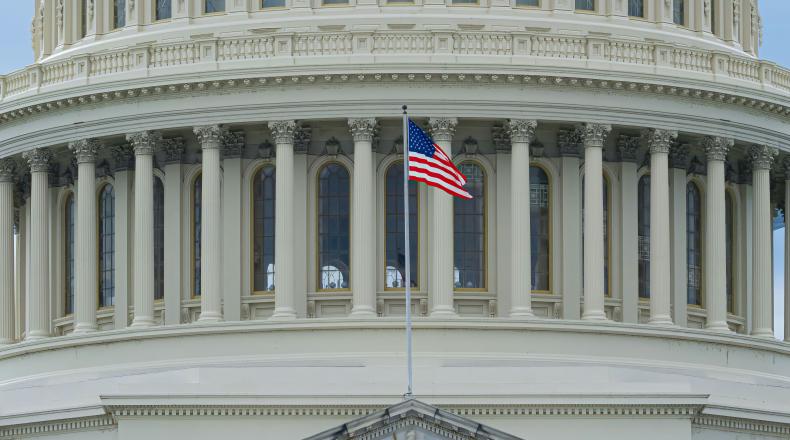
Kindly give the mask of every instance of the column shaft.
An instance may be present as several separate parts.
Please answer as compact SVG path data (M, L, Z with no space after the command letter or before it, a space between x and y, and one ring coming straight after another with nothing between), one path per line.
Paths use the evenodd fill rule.
M788 208L790 205L790 179L785 180L785 232L784 255L784 338L785 342L790 342L790 213L788 213Z
M511 301L510 317L534 317L531 305L531 248L530 203L529 146L537 125L536 121L520 120L510 120L508 126L512 143L511 160L511 223L511 258L512 262L511 275Z
M753 320L752 335L769 338L773 338L772 307L772 256L770 190L770 178L769 171L777 150L769 147L762 146L753 148L752 154L754 168L753 173L754 206L753 213L753 253Z
M50 336L49 309L49 277L48 190L48 153L40 148L25 154L31 166L30 251L29 255L30 267L27 313L27 325L26 340L42 339Z
M135 169L134 180L135 184L134 199L134 315L132 327L146 327L154 325L154 273L153 184L153 159L152 154L138 150L135 153Z
M76 271L75 286L74 333L85 333L97 331L96 312L98 305L98 248L97 225L97 201L95 177L95 156L78 163L76 236L75 257Z
M15 342L14 277L14 211L13 196L14 184L12 179L13 175L10 162L0 161L0 346Z
M707 328L714 330L730 331L727 323L726 252L726 247L724 162L717 160L709 160L707 170L706 219L705 256L705 282L706 290L705 295L707 314Z
M204 146L203 153L202 198L202 213L201 284L202 289L200 321L218 321L222 320L221 306L222 302L221 289L221 199L220 195L221 183L220 148L208 148Z
M622 321L628 323L638 323L638 225L637 218L632 208L638 205L638 190L637 164L629 160L621 162L621 200L619 213L621 228L621 239L620 244L622 268L621 273L621 280L623 301L622 310Z
M371 218L371 212L375 211L374 195L375 185L372 143L376 121L372 117L362 119L350 119L348 122L354 138L354 166L352 219L352 261L351 282L353 294L353 307L351 315L355 317L376 317L376 292L375 223Z
M275 139L276 149L275 228L275 306L272 319L286 320L296 318L294 297L295 293L295 262L293 246L295 238L294 215L295 209L293 197L295 187L294 176L294 136L296 129L296 121L275 121L269 123L269 127Z

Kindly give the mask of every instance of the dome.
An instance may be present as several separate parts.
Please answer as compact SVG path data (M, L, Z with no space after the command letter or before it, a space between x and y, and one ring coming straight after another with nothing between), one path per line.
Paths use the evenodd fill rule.
M773 337L772 222L790 198L790 70L759 58L761 24L756 0L38 0L31 33L36 63L0 77L0 438L164 439L265 438L467 439L604 437L615 439L774 439L790 436L790 307L785 312L785 341ZM406 311L413 320L413 397L407 392ZM404 168L405 149L425 159ZM790 266L790 245L778 250Z

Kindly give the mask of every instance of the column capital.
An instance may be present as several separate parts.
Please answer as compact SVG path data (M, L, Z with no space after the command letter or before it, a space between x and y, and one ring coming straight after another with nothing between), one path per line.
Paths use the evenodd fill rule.
M753 170L758 170L763 169L769 171L779 151L776 148L765 145L755 145L750 149L749 154L752 160L752 166Z
M348 124L354 141L357 142L363 141L372 142L376 132L377 126L377 122L375 118L348 118Z
M637 151L640 145L640 138L637 136L633 136L621 134L618 139L617 146L620 153L621 161L636 163L637 161Z
M128 143L121 144L110 147L110 152L113 158L114 171L122 171L127 170L133 167L133 147Z
M435 142L446 141L451 141L455 131L458 122L457 118L437 117L433 117L429 119L430 132Z
M101 144L99 139L89 138L87 139L83 139L69 143L68 147L74 154L78 163L94 163L96 160L96 156Z
M175 137L173 138L163 139L161 145L161 149L165 156L164 162L165 164L180 163L183 155L185 143L183 137Z
M226 131L223 135L221 140L224 157L231 158L237 158L242 156L246 143L246 136L245 132L241 130L235 131Z
M297 127L295 120L281 120L279 121L270 121L268 125L276 144L293 144Z
M605 141L612 129L612 125L606 124L590 123L586 123L579 126L585 149L586 148L596 147L599 148L603 147Z
M221 142L226 130L221 126L217 124L212 125L198 126L193 129L194 134L197 136L198 140L201 145L201 149L217 149L221 148Z
M161 142L162 136L160 132L147 130L138 132L127 134L125 138L132 145L135 155L152 155Z
M670 149L669 154L669 167L674 168L687 169L689 165L689 144L674 143Z
M714 136L705 136L702 141L702 145L707 155L708 161L722 161L726 160L727 153L734 146L734 139L730 138Z
M44 148L36 148L34 149L23 153L23 157L27 162L32 172L49 172L49 160L51 156L49 151Z
M782 163L781 163L785 172L785 179L786 181L790 181L790 155L784 155L782 158ZM790 247L787 249L790 250ZM787 201L790 202L790 200Z
M13 182L15 166L14 160L10 158L4 158L0 160L0 183Z
M642 136L648 146L650 154L654 154L661 153L668 154L673 141L677 139L678 131L652 128L650 129L646 129L642 131Z
M579 127L572 129L562 129L558 131L557 140L559 147L561 156L579 157L580 153L580 149L579 146L583 141L582 133Z
M510 119L507 123L507 129L512 143L531 143L534 138L537 125L538 124L536 120L515 119Z

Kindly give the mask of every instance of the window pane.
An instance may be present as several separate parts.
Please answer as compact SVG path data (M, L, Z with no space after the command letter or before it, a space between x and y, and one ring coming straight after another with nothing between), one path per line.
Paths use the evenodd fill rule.
M465 188L472 195L472 199L466 199L454 198L454 288L459 289L486 289L486 275L485 271L486 261L485 238L485 174L482 167L474 163L467 162L460 165L459 169L468 178Z
M687 283L687 300L688 304L697 305L702 306L702 301L701 290L702 272L701 268L702 262L702 256L701 243L702 237L701 224L701 204L699 188L693 183L687 183L687 270L688 274Z
M725 217L726 251L726 284L727 306L727 312L735 314L734 282L733 273L734 268L733 264L734 258L733 250L734 246L734 219L733 202L731 194L727 191L725 198Z
M318 205L318 215L319 289L348 289L350 285L349 273L350 269L350 178L347 169L339 164L333 163L323 167L319 174Z
M198 297L201 295L201 245L202 223L202 176L198 176L195 180L193 186L193 200L192 198L193 208L192 212L193 220L193 243L192 247L193 259L193 296Z
M257 172L253 181L253 252L252 256L253 262L253 292L274 291L275 287L275 248L274 244L275 236L275 188L276 182L275 167L267 166Z
M160 300L164 298L164 188L162 182L159 178L154 177L154 278L154 296L155 300Z
M453 0L452 3L455 4L478 4L478 0Z
M156 20L160 20L167 19L171 18L172 15L171 0L156 0Z
M115 224L115 204L114 191L112 185L105 185L102 189L99 198L99 279L99 307L108 307L114 305L114 295L115 291L114 278L114 272L115 266L114 261L115 251L114 244L115 232L114 228Z
M74 310L74 294L75 272L75 198L71 193L66 202L64 215L65 225L65 268L64 303L64 315L72 314Z
M539 0L516 0L516 6L529 6L538 7L539 5Z
M530 217L531 239L531 261L532 291L549 291L550 261L550 237L549 233L550 189L548 176L541 167L530 166Z
M385 277L385 287L390 288L402 288L405 284L405 245L404 232L403 162L397 162L390 165L386 174L385 203L385 254L386 258ZM418 243L419 239L418 212L418 186L416 182L409 181L409 202L410 280L412 288L418 286Z
M261 3L261 8L268 8L285 7L285 0L262 0Z
M80 8L81 14L80 24L81 26L81 38L84 38L87 34L88 10L87 0L81 0Z
M644 17L644 0L629 0L628 7L628 12L629 16L636 17Z
M126 9L126 0L113 0L113 13L114 11L113 24L114 28L121 28L125 26L126 22L126 15L125 17Z
M225 12L225 0L205 0L205 13Z
M323 0L323 4L326 5L348 4L348 0Z
M575 9L579 10L583 10L594 11L595 9L595 0L575 0Z
M650 175L645 175L640 178L638 186L638 268L639 298L650 298L650 191Z
M673 20L675 24L681 25L685 25L685 9L684 0L673 0Z

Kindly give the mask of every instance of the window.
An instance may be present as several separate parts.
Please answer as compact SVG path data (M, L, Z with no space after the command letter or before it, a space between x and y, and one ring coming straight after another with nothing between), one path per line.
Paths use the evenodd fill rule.
M595 11L595 0L575 0L575 9L578 10L591 11Z
M225 0L205 0L205 13L217 13L225 11Z
M162 181L158 177L154 177L154 189L153 193L154 201L154 300L160 300L164 299L164 189Z
M403 162L396 162L389 166L385 176L385 257L386 261L385 274L385 288L403 288L405 284L405 248L404 231ZM419 228L418 223L419 214L418 209L418 186L416 182L409 181L409 212L410 260L410 280L412 288L418 286L418 261Z
M126 0L113 0L113 28L116 29L124 27L126 24Z
M193 262L192 281L192 293L193 297L201 297L201 245L202 223L202 176L198 175L193 182L192 195L192 258Z
M685 0L673 0L673 22L678 25L685 26Z
M452 4L457 5L476 5L480 2L477 0L452 0Z
M99 231L99 307L109 307L114 305L115 284L114 275L115 263L114 259L115 253L115 245L114 241L115 235L115 203L114 190L112 186L108 184L103 186L100 192L99 197L98 209L99 213L98 225Z
M87 0L81 0L80 7L81 16L80 17L80 32L81 38L84 38L87 34L88 11Z
M549 279L550 275L550 185L548 176L542 168L535 166L530 166L530 207L531 247L531 262L532 290L546 292L550 290Z
M486 289L486 283L486 198L486 178L485 173L481 166L473 162L464 162L458 168L467 178L466 190L474 197L468 200L454 197L454 288L459 289Z
M258 170L254 176L252 184L253 205L252 209L253 217L252 221L253 233L252 265L253 269L253 292L260 292L275 291L275 204L276 176L274 166L268 165Z
M639 17L643 18L645 16L644 11L644 0L628 0L628 15L632 17Z
M714 34L717 34L717 1L719 0L711 0L710 5L711 32Z
M726 256L726 285L727 307L727 312L735 314L734 275L734 238L735 234L734 225L734 205L732 196L729 192L725 192L725 212Z
M75 221L76 207L74 194L72 193L67 196L64 211L64 248L65 262L64 272L65 276L64 291L64 315L73 314L74 310L75 274Z
M650 175L643 175L640 179L638 185L638 290L639 298L650 298Z
M268 8L282 8L286 6L285 4L285 0L261 0L261 8L265 9Z
M169 19L172 17L172 13L171 0L155 0L155 20L162 20Z
M608 233L609 225L609 199L610 199L608 179L604 173L602 182L603 210L603 237L605 245L604 248L604 293L607 297L611 294L609 290L609 265L610 245ZM584 179L582 179L582 213L584 208ZM582 239L582 246L584 242Z
M516 0L516 6L523 7L538 7L540 6L539 1L540 0Z
M323 0L323 5L348 5L349 1L350 0Z
M701 208L701 199L700 190L694 182L688 182L687 187L687 269L688 274L687 283L687 303L693 305L702 306L702 231Z
M318 192L318 256L319 278L318 285L320 290L349 289L350 255L350 178L347 169L339 163L330 163L322 168L319 173Z

